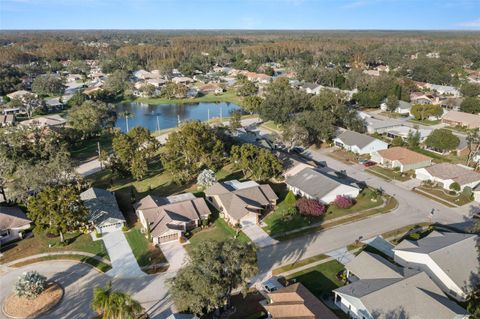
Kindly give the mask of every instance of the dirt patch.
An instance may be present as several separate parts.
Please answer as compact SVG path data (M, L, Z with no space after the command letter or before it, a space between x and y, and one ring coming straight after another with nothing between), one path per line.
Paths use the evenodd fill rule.
M49 283L48 288L36 298L32 300L19 297L14 294L10 295L5 301L3 307L3 311L8 317L15 318L35 318L51 309L60 302L64 293L62 287L55 283Z

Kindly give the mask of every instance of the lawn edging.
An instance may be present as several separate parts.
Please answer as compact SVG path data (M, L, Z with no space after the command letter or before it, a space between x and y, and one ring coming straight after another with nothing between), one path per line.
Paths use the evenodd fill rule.
M101 258L98 256L88 256L81 254L77 254L73 253L49 254L41 256L37 255L31 256L28 258L24 258L24 260L10 262L7 266L9 267L16 268L22 267L28 265L46 261L56 260L59 261L74 261L80 263L88 264L99 272L104 273L108 271L112 268L110 262Z

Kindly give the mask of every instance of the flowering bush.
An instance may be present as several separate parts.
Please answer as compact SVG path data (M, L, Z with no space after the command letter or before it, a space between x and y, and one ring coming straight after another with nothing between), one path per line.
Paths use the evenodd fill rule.
M302 199L297 200L297 207L300 214L310 216L320 216L324 214L326 210L326 206L322 204L316 200L310 199L300 198Z
M345 209L352 207L355 203L354 199L351 198L347 196L337 195L334 201L334 203L338 208Z
M15 285L15 294L19 297L24 297L28 299L34 299L39 295L45 290L47 286L47 282L46 277L42 276L36 271L28 271L30 272L23 273L18 279Z

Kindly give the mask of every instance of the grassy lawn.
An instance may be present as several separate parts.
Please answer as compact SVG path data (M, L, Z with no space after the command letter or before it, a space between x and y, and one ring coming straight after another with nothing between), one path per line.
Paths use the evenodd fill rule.
M453 205L461 206L470 203L472 200L472 198L463 194L464 193L460 193L453 195L441 187L436 187L424 185L418 187L415 189L420 190L426 192L437 197L439 197L443 200L440 202L445 202L449 203ZM439 200L433 197L431 198L438 201L440 201Z
M92 241L90 234L76 233L70 233L65 235L66 243L65 245L61 244L59 237L53 238L49 238L44 234L37 234L30 238L19 241L7 246L2 247L1 251L3 255L0 259L0 262L5 263L21 258L37 254L50 252L73 251L77 251L91 253L103 258L110 259L102 240ZM50 244L52 247L48 248Z
M21 267L30 264L38 262L54 260L73 260L84 263L88 264L96 268L102 272L106 272L111 269L111 266L105 263L90 257L75 255L71 255L65 254L67 255L62 255L48 256L32 259L27 261L18 263L13 266L17 267Z
M322 297L331 293L331 291L339 287L343 286L343 283L336 278L336 274L344 269L343 265L335 260L333 260L299 272L286 277L289 280L294 279L298 282L300 282L314 294L317 298L321 299Z
M166 262L166 260L161 250L153 245L145 236L141 233L139 228L133 228L124 234L140 267L148 266Z
M278 125L272 121L268 121L261 124L261 127L266 128L268 130L270 130L276 132L281 132L282 130L282 126L280 125Z
M297 268L302 267L309 264L322 260L323 260L330 257L326 255L321 254L315 256L300 260L300 261L289 264L276 268L272 270L272 275L276 275L280 274L284 272L290 271Z
M376 201L372 201L373 195L374 197L373 191L367 188L357 197L357 202L351 208L345 209L338 208L334 205L330 205L324 215L320 217L311 217L298 214L291 216L286 215L289 206L280 197L280 202L277 206L274 212L271 213L266 216L263 221L267 225L263 229L272 236L277 236L283 233L314 224L355 213L365 210L380 206L383 204L383 198L379 197Z
M402 173L399 171L393 170L376 165L368 168L366 171L384 179L388 180L392 180L405 181L409 180L412 178L411 173L407 172Z
M238 96L232 91L227 91L220 95L210 94L205 95L200 97L193 98L177 99L155 98L148 98L140 97L133 100L133 101L142 103L151 104L185 104L205 102L229 102L234 103L241 106L243 102L243 98Z
M98 141L100 144L100 149L108 151L106 152L111 152L112 148L111 144L112 140L112 135L106 134L101 136L92 138L87 140L81 141L77 144L72 146L72 148L70 152L73 160L82 161L98 156Z
M441 120L420 120L412 119L408 121L415 124L417 124L429 126L436 125L441 123Z
M349 152L345 150L341 149L338 149L326 155L340 161L346 164L350 165L357 164L360 160L364 159L368 159L368 157L364 155L358 155L352 152Z

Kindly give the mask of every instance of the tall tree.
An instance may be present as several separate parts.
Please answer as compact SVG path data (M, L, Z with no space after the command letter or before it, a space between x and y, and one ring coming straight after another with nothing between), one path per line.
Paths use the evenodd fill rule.
M36 77L33 81L32 86L32 90L33 92L43 96L52 95L60 95L64 92L64 88L62 80L59 76L56 76L51 74L47 74L49 75L44 75Z
M427 138L424 144L431 148L439 151L444 152L450 151L454 149L458 146L460 141L458 137L451 132L453 131L446 129L435 129Z
M278 176L282 171L282 165L276 156L268 150L249 144L243 144L240 146L234 145L231 149L231 159L232 163L243 171L245 175L249 174L251 178L258 181L265 180Z
M480 113L480 98L476 97L466 97L462 102L460 105L460 110L463 112L475 114Z
M399 101L396 95L393 94L388 96L386 103L387 110L390 112L395 112L399 105Z
M139 302L132 298L129 294L113 290L110 281L105 288L99 287L94 288L93 293L93 299L91 305L92 309L101 315L103 319L132 319L139 318L143 311L143 308Z
M100 102L89 101L85 101L80 106L76 106L69 110L68 115L68 122L72 127L82 133L84 139L98 134L103 130L114 126L116 118L116 114L108 104Z
M256 255L253 246L232 239L222 242L210 241L206 241L193 248L190 254L190 263L179 271L174 279L170 282L170 292L175 303L176 308L180 311L189 311L200 315L224 308L229 306L232 293L234 289L241 289L245 294L248 286L248 280L255 275L258 270L256 263Z
M61 242L64 242L64 233L77 230L86 222L87 211L80 199L77 188L70 186L56 186L54 187L47 187L28 201L28 217L40 228L56 235L60 235Z

